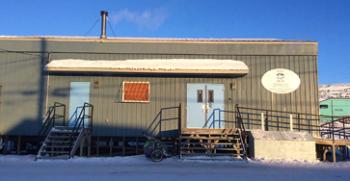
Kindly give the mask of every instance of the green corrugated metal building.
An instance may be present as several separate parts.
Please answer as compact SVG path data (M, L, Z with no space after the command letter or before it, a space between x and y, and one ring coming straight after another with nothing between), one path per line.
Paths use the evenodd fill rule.
M332 117L334 117L333 119L335 120L340 117L350 115L350 99L340 98L331 98L324 100L320 101L320 115L322 115L320 121L323 122L331 121L332 119ZM323 117L326 116L328 117Z
M319 114L317 64L317 42L305 41L213 39L163 39L141 38L111 38L107 39L70 37L0 37L0 135L10 135L36 136L42 124L42 117L50 105L57 101L66 104L68 108L79 96L72 98L74 86L87 87L84 91L85 97L94 107L93 136L141 136L147 128L159 110L163 107L182 105L182 126L187 127L193 123L189 121L191 116L190 105L192 90L194 102L201 102L204 94L209 107L216 103L216 99L220 98L222 109L233 111L235 104L248 107L316 114ZM164 72L151 72L141 73L134 70L121 72L109 70L84 71L84 66L75 71L66 71L62 69L57 71L47 70L47 64L64 60L80 60L96 62L104 60L112 62L134 60L165 60L185 60L189 62L196 60L208 60L212 61L227 60L233 60L245 64L249 70L245 73L236 73L226 74L218 72L212 72L188 73L179 71L174 73ZM276 93L275 89L265 88L261 81L264 74L276 68L287 70L295 73L301 82L292 91ZM129 94L124 86L126 82L137 83L147 83L143 93L147 92L146 101L125 101L123 95ZM131 97L143 97L138 93L130 93ZM278 81L284 78L284 74L279 73ZM235 126L228 123L224 127L231 127ZM169 130L176 125L167 125Z

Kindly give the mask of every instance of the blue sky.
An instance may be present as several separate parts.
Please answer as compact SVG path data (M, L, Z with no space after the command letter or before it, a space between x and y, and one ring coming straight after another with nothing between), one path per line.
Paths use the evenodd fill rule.
M13 0L1 2L0 11L0 35L48 35L99 36L99 21L92 30L88 31L99 18L99 11L103 9L108 10L111 25L116 35L120 37L190 37L213 38L271 38L305 40L314 40L319 42L319 83L337 83L350 82L350 65L349 61L350 45L350 1L346 0L216 0L209 1L201 0L129 0L125 1L113 0L62 0L58 1L42 0ZM109 35L114 35L109 28Z

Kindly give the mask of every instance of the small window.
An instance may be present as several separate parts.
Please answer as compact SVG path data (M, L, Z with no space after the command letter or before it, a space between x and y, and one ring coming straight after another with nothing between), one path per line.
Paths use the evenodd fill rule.
M203 90L197 90L197 101L198 103L202 103L203 101Z
M208 102L210 103L214 103L214 90L208 90Z
M132 82L124 81L123 84L123 90L122 101L125 102L149 102L150 100L150 83L148 82Z
M328 109L328 105L320 105L320 109Z

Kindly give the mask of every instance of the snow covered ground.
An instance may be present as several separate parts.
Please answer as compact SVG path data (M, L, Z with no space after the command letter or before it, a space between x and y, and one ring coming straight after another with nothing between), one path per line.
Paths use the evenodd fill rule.
M203 181L230 180L256 180L263 181L268 180L289 181L293 180L300 181L308 180L309 181L323 181L350 180L350 162L330 163L324 163L318 162L314 163L290 161L268 161L264 160L254 161L234 161L226 159L222 160L204 160L199 157L189 160L180 160L173 158L168 159L158 163L154 163L141 156L102 158L76 158L69 160L44 160L34 161L34 156L0 156L0 181L19 181L23 180L30 181L39 181L43 180L54 181L70 181L85 180L83 181L126 180L131 181L136 180L141 181L154 180L199 180Z

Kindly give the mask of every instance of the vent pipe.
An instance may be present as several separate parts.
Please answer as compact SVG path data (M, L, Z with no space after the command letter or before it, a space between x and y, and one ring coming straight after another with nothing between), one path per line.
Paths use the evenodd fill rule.
M101 32L100 39L107 39L106 30L106 24L108 13L107 11L103 10L101 12Z

